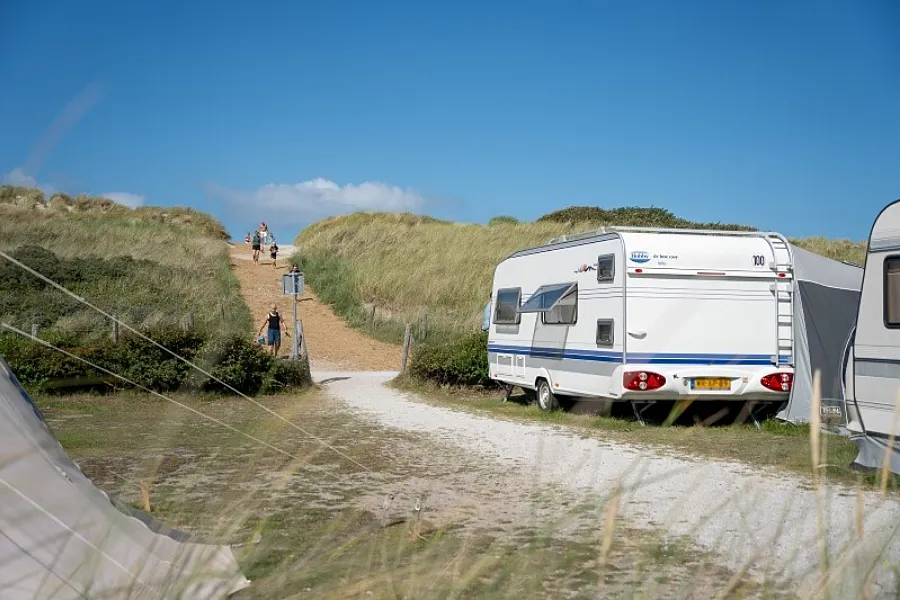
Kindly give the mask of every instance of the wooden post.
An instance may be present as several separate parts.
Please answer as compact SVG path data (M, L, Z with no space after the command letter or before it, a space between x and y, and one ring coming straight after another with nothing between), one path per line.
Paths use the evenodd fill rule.
M31 326L31 335L34 339L38 337L38 324L34 323Z
M420 330L420 341L424 341L427 336L428 324L428 320L427 313L423 313L421 321Z
M118 316L114 312L112 323L112 340L114 344L118 344L119 340L119 327Z
M404 339L402 348L401 365L400 372L405 372L406 370L409 353L410 346L411 342L411 326L408 322L405 328Z
M374 332L375 326L375 315L376 307L374 303L373 303L367 313L367 329L370 333Z
M308 358L308 351L307 347L306 340L304 333L302 319L298 323L298 333L300 341L300 357L304 357Z
M184 323L184 327L185 331L189 331L194 329L194 314L191 312L187 314Z

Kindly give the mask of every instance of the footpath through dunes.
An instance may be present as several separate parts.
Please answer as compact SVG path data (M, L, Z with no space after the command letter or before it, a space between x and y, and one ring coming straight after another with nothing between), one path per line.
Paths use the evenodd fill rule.
M351 328L326 305L320 302L313 291L306 285L305 293L298 301L298 317L303 324L312 369L332 371L395 371L399 369L401 357L400 346L379 341ZM235 244L230 246L231 266L240 284L242 297L249 308L254 321L254 333L258 331L271 305L275 303L284 317L287 330L292 333L293 323L293 299L282 294L281 276L286 273L289 265L287 258L278 258L278 268L273 268L272 262L267 253L260 253L260 264L253 264L251 251L247 246ZM279 354L285 356L291 353L292 338L282 337L282 346ZM294 249L289 246L280 246L280 254L284 257L289 257Z

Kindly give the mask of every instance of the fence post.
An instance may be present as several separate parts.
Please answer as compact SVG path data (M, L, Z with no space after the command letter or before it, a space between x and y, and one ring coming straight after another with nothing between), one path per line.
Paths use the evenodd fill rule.
M34 323L31 326L31 335L34 339L38 337L38 324Z
M114 312L112 323L112 340L114 344L118 344L119 340L119 326L118 315Z
M194 329L195 324L194 319L194 314L191 312L187 314L184 323L184 327L185 331L189 331Z
M299 337L299 343L300 341L299 349L300 357L304 357L308 359L308 351L305 337L304 332L302 320L297 321L298 326L297 333Z
M374 332L375 318L376 305L373 303L370 308L367 312L367 329L370 333Z
M411 326L408 322L405 328L404 339L402 348L401 365L401 372L405 372L406 370L409 353L411 342Z

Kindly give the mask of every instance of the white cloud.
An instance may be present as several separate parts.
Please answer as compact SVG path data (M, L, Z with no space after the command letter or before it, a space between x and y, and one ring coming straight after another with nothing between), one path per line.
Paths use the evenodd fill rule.
M21 167L17 167L4 176L4 181L11 185L23 187L37 187L37 182L35 178L28 175L25 172Z
M20 167L16 167L4 175L3 182L10 185L29 188L37 188L43 191L46 195L50 195L58 191L54 186L45 182L38 182L35 177L28 175L24 168Z
M268 184L248 194L238 193L214 184L206 185L207 190L224 199L241 213L258 215L257 219L268 219L291 223L310 222L331 216L363 211L413 212L423 209L425 202L423 196L415 190L402 188L384 183L367 181L359 184L340 185L323 177L294 184Z
M112 192L110 193L101 194L101 196L123 205L133 208L140 206L144 203L145 196L126 192Z

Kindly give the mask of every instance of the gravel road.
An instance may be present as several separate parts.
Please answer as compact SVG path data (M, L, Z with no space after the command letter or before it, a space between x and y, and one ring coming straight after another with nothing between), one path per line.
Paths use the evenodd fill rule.
M854 489L827 485L818 495L808 481L731 462L681 456L579 436L570 429L489 418L426 404L382 385L397 374L390 372L316 372L313 377L351 410L385 426L431 434L437 438L495 460L512 471L520 471L529 482L562 483L572 490L608 493L621 484L623 488L622 514L640 526L660 529L674 536L687 535L700 546L716 553L725 566L738 572L749 567L753 573L793 583L800 594L809 589L819 575L821 550L818 540L826 538L830 564L840 563L844 588L835 597L895 597L900 586L900 503L894 498L883 499L875 492L859 494ZM858 592L860 565L875 563L877 585L861 596ZM859 540L857 512L862 507L865 534ZM885 554L878 561L871 558L885 547ZM819 537L820 523L826 534Z

